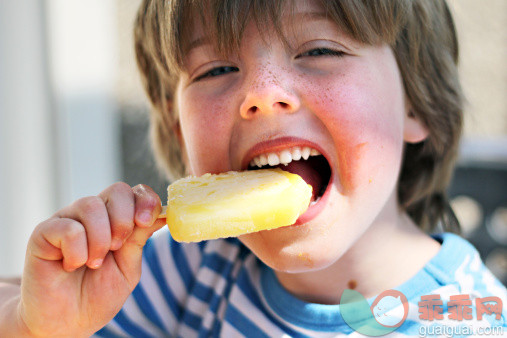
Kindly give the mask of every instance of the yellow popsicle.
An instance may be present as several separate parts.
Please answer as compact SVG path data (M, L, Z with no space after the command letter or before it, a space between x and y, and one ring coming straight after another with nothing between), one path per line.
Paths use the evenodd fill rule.
M236 172L232 171L216 175L206 174L200 177L191 176L176 181L168 187L168 201L166 219L172 236L176 241L185 242L195 242L212 239L237 236L262 230L272 229L293 224L297 219L308 207L312 194L312 187L305 182L300 176L276 168L250 171Z

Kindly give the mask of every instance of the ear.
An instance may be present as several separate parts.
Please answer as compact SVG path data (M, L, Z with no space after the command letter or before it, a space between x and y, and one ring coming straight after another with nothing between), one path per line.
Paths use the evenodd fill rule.
M404 119L404 141L408 143L418 143L423 141L429 136L429 131L426 125L417 117L413 113L411 109L408 109Z

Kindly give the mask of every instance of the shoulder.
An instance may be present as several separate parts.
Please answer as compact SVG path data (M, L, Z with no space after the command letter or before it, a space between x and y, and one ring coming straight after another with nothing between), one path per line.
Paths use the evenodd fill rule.
M474 246L465 239L455 234L449 233L433 234L434 238L442 243L441 249L438 253L425 267L426 271L431 274L443 286L452 285L461 293L465 293L474 294L478 296L497 295L507 301L507 291L501 283L484 264L481 259L479 253Z
M478 252L472 244L458 235L447 233L431 235L442 244L440 251L428 262L420 273L421 288L409 298L410 308L409 315L406 322L402 328L414 334L438 334L432 331L426 331L430 328L439 330L448 329L454 333L467 332L462 330L474 330L479 327L486 328L493 328L504 327L507 323L507 290L483 263Z

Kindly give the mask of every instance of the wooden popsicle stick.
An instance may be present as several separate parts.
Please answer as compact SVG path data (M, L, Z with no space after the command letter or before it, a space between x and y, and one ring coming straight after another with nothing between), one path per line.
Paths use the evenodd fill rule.
M167 206L162 206L162 210L160 214L159 213L158 218L166 218L167 208Z

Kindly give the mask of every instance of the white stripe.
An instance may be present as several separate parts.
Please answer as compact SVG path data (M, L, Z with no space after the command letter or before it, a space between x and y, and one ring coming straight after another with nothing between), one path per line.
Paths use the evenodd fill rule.
M198 244L194 243L183 243L182 246L184 252L191 270L194 275L196 274L202 261L202 255L200 250Z
M214 291L215 296L219 298L220 303L216 314L211 311L209 303L204 303L193 295L189 300L189 305L194 312L200 314L203 319L203 324L207 329L211 329L216 317L220 315L220 311L224 304L223 297L223 293L227 283L226 279L221 275L212 270L207 267L200 268L197 278L198 282Z
M180 275L170 251L168 243L169 238L167 237L171 235L167 232L166 236L159 236L154 240L155 250L159 259L162 271L165 278L168 283L168 287L172 292L173 295L177 302L181 305L187 297L187 293L186 288Z
M221 296L224 290L227 283L226 279L220 274L219 274L207 267L202 267L197 276L197 280L202 284L214 290L217 295Z
M209 311L207 311L202 320L202 326L208 330L208 331L211 330L212 327L215 321L216 316L215 315L213 312Z
M503 305L503 313L507 313L507 290L502 286L498 284L500 284L489 270L485 270L482 276L482 280L486 287L487 292L491 295L499 297L502 301Z
M205 249L205 254L215 253L217 254L226 260L232 263L235 261L239 252L239 247L224 240L213 240L209 241Z
M143 258L143 260L141 282L142 287L145 291L145 294L150 303L152 304L155 311L161 320L165 330L168 332L173 332L177 325L177 321L176 318L166 302L164 296L159 287L155 279L149 266Z
M467 255L464 260L462 264L456 270L455 274L454 279L455 280L459 283L461 290L473 290L474 288L474 279L472 275L467 273L465 273L465 269L468 265L471 259L470 255Z
M227 308L227 304L229 300L226 301L222 299L220 304L218 308L216 316L219 321L224 322L225 314L225 312Z
M142 330L148 333L152 336L160 337L158 336L164 336L164 333L159 330L153 323L146 318L144 314L139 308L137 303L132 295L127 298L123 308L124 313L127 320L134 323L138 326L142 328Z
M222 304L223 293L227 283L226 279L221 275L212 270L207 267L204 267L199 270L196 281L214 291L216 297L218 297ZM187 308L197 315L201 316L203 320L202 325L210 330L216 317L216 316L210 309L210 304L206 303L192 295L188 300L187 304ZM219 304L219 309L223 305Z
M482 266L482 262L478 253L476 252L475 252L472 258L472 262L470 263L470 267L471 271L476 272L478 272L481 266Z
M278 337L284 335L284 332L277 326L273 323L253 304L251 302L246 295L244 295L240 288L235 284L231 291L229 303L233 305L261 331L265 333L269 336L276 336ZM247 258L244 265L250 276L250 279L254 285L259 285L258 283L260 275L253 255ZM256 287L258 293L261 290Z
M198 331L190 327L183 322L182 321L180 325L178 328L177 337L183 337L187 338L194 337L198 337Z
M201 317L205 315L209 310L209 303L204 302L194 296L190 296L187 301L185 305L185 309L195 315Z
M126 332L119 326L117 322L113 321L106 327L114 333L120 336L126 337L128 336Z
M203 324L207 329L211 329L217 317L219 320L223 320L223 317L225 309L226 301L224 301L224 291L227 284L227 280L221 275L212 270L207 267L203 267L199 272L197 278L199 282L203 285L208 287L213 290L218 298L220 303L215 315L209 308L209 304L203 304L204 308L199 309L199 310L203 317ZM196 297L195 301L198 301Z
M245 337L240 332L236 330L236 328L232 326L229 322L224 321L222 324L221 329L220 336L225 337L229 337L233 338L240 337Z

